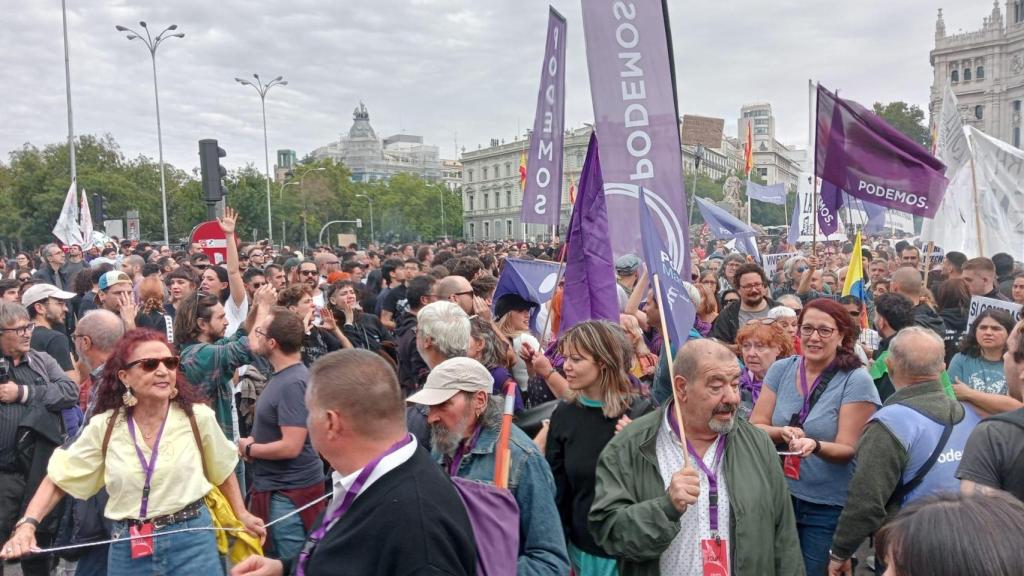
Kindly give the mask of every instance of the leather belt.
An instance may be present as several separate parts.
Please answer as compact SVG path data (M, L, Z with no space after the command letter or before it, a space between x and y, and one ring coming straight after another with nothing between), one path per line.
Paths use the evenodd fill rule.
M173 524L197 518L200 514L203 504L203 500L197 500L174 513L160 516L144 520L134 519L126 519L125 522L130 526L140 526L148 523L153 525L153 529L160 529Z

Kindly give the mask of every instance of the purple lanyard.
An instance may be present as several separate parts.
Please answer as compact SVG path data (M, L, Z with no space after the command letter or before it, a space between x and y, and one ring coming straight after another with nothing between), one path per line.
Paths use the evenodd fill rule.
M720 435L718 440L715 445L715 453L711 470L706 466L702 458L696 452L689 440L686 441L687 450L693 458L700 469L707 477L709 486L709 507L710 529L712 537L718 539L718 528L719 524L718 511L718 487L717 476L714 470L717 470L724 453L727 439L727 435Z
M801 359L799 365L800 386L803 394L803 404L799 416L799 423L802 426L809 414L810 406L810 400L813 393L820 384L824 373L820 374L815 380L813 386L808 388L807 378L805 365L805 361Z
M331 514L324 517L319 527L311 534L299 556L295 572L296 576L304 576L306 564L314 548L323 538L331 525L343 516L351 506L366 482L375 469L384 458L412 442L412 436L407 434L405 438L395 443L384 452L365 466L356 478L345 494L341 503Z
M131 411L127 412L127 425L140 463L145 474L145 479L143 489L139 515L142 520L146 518L148 507L148 503L152 480L158 455L158 450L167 417L166 413L153 444L151 457L148 463L137 441L134 422Z
M460 443L448 467L449 476L457 476L459 467L466 453L469 453L473 448L478 440L482 430L482 426L478 425L474 433L468 441Z

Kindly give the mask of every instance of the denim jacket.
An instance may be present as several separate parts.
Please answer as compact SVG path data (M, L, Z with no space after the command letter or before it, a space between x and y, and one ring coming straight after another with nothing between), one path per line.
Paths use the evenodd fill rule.
M520 547L517 568L517 576L565 575L569 573L569 564L563 530L555 501L555 487L553 477L546 459L529 437L517 427L513 426L510 441L511 460L509 474L509 487L519 507ZM462 460L457 471L457 477L493 484L495 463L495 447L500 429L500 425L484 428L472 449ZM435 452L434 458L447 466L448 459Z

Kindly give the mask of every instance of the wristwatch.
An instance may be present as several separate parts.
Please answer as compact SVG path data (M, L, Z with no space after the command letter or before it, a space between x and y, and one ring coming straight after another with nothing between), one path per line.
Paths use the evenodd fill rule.
M33 526L33 528L38 528L40 524L38 520L29 516L24 516L15 523L14 528L15 530L22 525L27 524Z
M830 561L840 564L845 563L849 558L842 558L837 555L830 549L828 553Z
M815 446L813 450L812 449L812 454L817 454L820 452L821 448L822 447L820 442L816 439L812 438L812 439L815 443Z
M244 450L244 455L245 453L246 458L252 458L251 453L251 449L255 443L256 442L250 442L252 443L247 444Z

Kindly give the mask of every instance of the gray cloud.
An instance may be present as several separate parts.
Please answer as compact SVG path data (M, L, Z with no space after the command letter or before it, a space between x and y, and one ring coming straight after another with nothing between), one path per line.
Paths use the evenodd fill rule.
M301 155L338 138L350 125L352 108L364 100L378 134L414 133L441 147L443 157L453 157L457 145L472 150L494 138L510 140L532 125L548 3L531 0L345 0L334 2L303 0L170 0L158 3L68 0L75 130L79 134L112 134L128 156L157 156L152 77L149 55L142 44L114 31L115 23L135 27L144 18L155 31L176 22L186 38L167 40L157 55L165 159L189 171L198 164L196 140L213 137L228 151L227 166L264 165L260 103L255 91L232 81L256 72L267 79L283 74L290 85L272 89L266 101L272 164L277 148L293 148ZM927 57L933 43L936 4L923 1L866 0L860 3L733 0L729 2L670 3L681 111L725 118L731 133L741 105L757 101L772 102L781 141L803 145L807 132L807 79L813 78L868 106L875 101L904 100L926 108L932 73ZM66 137L63 53L59 2L22 2L16 10L6 10L0 42L0 66L5 80L0 119L0 152L61 141ZM579 1L555 0L552 4L569 19L566 122L574 127L592 119ZM978 28L990 5L945 6L947 30Z

